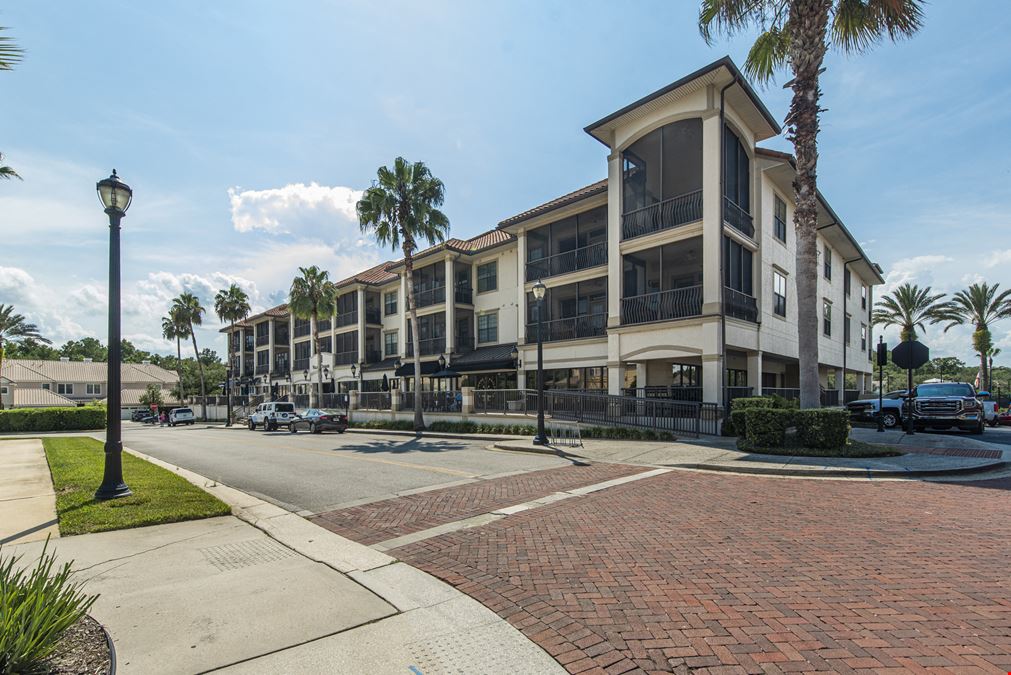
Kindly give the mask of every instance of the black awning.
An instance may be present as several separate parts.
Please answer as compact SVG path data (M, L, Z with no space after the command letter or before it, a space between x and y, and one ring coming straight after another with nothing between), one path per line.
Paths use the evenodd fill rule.
M482 347L457 357L451 363L451 368L459 373L486 371L507 371L516 369L516 364L512 357L512 352L516 347L515 343L504 344Z
M425 361L421 362L421 376L431 376L441 370L440 366L437 360ZM399 377L413 377L415 373L413 360L403 362L400 368L396 369L395 375Z
M432 378L447 379L456 378L460 377L460 373L454 369L447 366L448 367L431 375Z
M393 370L397 361L397 357L391 357L374 363L366 364L362 369L363 372L372 372Z

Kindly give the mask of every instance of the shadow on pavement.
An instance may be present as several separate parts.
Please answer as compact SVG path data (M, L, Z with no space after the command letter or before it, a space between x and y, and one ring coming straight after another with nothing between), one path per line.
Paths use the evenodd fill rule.
M374 440L352 446L355 453L383 453L402 454L416 452L438 453L466 449L466 444L446 439L429 439L433 442L421 442L424 437L416 437L401 441L384 441Z

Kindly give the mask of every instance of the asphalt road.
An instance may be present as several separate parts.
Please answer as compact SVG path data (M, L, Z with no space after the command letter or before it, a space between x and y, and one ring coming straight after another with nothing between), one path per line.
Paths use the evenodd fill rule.
M243 428L152 427L124 421L123 440L125 446L198 473L298 512L307 511L317 513L356 503L387 498L403 491L522 471L543 469L567 465L566 461L550 456L489 451L485 442L357 434L320 434L250 431Z

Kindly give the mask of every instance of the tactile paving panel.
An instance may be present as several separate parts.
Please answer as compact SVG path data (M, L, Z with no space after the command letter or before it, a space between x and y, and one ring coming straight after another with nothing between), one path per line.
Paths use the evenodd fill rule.
M471 675L476 672L489 673L510 673L516 675L530 672L530 663L525 657L524 644L518 644L519 649L510 649L508 644L511 637L521 643L527 640L504 625L491 624L473 628L469 630L410 643L408 647L414 660L409 672L415 675Z
M294 552L275 541L271 539L253 539L203 548L199 550L211 565L222 571L233 570L280 560L293 556Z

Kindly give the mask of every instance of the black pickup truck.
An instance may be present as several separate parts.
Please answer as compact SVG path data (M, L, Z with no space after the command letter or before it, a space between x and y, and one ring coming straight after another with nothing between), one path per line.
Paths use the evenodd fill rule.
M974 387L966 383L945 382L941 383L925 383L914 387L912 397L907 399L903 410L908 411L911 405L913 423L916 430L931 429L948 429L957 428L975 434L983 434L985 426L982 403L977 399Z

